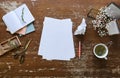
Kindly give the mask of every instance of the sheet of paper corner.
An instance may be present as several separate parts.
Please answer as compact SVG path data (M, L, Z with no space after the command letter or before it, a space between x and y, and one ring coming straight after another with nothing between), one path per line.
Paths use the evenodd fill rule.
M11 34L13 34L16 33L19 30L23 28L23 30L20 31L21 33L25 33L26 32L25 29L24 29L26 25L30 24L32 22L35 20L31 13L29 10L26 4L23 4L14 10L15 14L21 23L23 23L21 24L22 26L15 30L15 29L13 29L15 27L11 28L12 26L9 27L9 26L8 27L6 23L8 23L9 20L7 20L7 22L6 21L8 15L10 15L10 12L4 15L3 18L2 18L6 25L8 29L11 32ZM18 15L22 13L22 9L25 8L26 12L24 13L26 15L24 16L25 22L27 20L27 23L24 23L22 21L21 15ZM35 31L35 28L34 29L28 32L32 32ZM11 31L11 30L14 30L14 32ZM30 26L32 26L31 24ZM12 11L11 12L12 12ZM27 12L27 13L26 12ZM15 22L15 21L14 21ZM18 25L17 25L18 26Z

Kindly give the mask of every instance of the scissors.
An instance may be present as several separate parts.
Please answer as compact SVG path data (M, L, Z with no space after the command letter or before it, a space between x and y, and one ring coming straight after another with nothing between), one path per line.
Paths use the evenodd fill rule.
M24 63L25 59L25 54L31 41L31 38L29 41L28 39L24 47L23 46L23 50L19 51L17 51L17 52L13 54L14 58L14 59L18 59L19 57L19 60L20 64Z

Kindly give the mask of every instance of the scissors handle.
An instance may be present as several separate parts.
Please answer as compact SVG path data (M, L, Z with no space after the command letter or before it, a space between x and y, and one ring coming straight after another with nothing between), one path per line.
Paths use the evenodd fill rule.
M13 54L14 58L14 59L18 59L19 57L19 60L20 64L24 63L25 59L25 53L27 50L30 43L32 39L28 40L27 40L25 45L22 49L21 47L21 51L15 51L17 52Z
M24 54L22 55L21 55L19 60L20 64L24 63L25 59L25 54Z
M20 59L19 60L20 64L24 63L25 59L25 52L26 52L31 41L31 38L30 41L29 39L25 45L24 50L23 49L21 56L20 54Z

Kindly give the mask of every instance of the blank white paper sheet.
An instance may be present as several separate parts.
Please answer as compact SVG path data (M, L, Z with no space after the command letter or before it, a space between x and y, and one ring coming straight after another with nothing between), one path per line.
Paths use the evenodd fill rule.
M43 24L43 28L41 37L40 44L39 48L38 55L42 55L43 57L43 59L52 60L70 60L70 59L75 57L75 54L74 45L72 31L72 23L71 19L56 19L48 17L45 17Z

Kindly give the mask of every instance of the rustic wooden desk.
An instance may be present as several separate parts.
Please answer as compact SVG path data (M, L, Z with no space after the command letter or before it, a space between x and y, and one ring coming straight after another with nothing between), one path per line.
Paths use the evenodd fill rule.
M87 19L87 15L87 14L91 8L95 8L98 9L101 7L105 6L111 2L112 1L120 5L120 1L118 0L0 0L0 18L6 13L23 3L26 3L31 11L36 20L35 21L34 23L36 31L30 34L20 37L21 43L25 43L25 40L29 39L33 39L29 47L26 55L26 59L24 63L20 64L18 60L13 59L13 57L11 54L12 52L7 53L4 55L0 57L0 78L39 78L44 77L48 78L51 77L51 78L55 77L66 78L66 77L71 78L77 78L92 77L103 78L120 77L120 35L117 35L109 37L104 37L102 38L98 36L98 35L90 23L88 23L89 20L87 20L87 28L86 34L82 37L78 36L74 36L74 41L76 53L78 49L78 41L82 39L82 52L81 59L74 58L69 61L65 61L57 60L50 61L43 59L42 58L42 57L37 55L42 30L43 26L43 21L45 16L62 19L67 18L71 18L73 22L73 33L79 24L80 24L83 17ZM108 41L113 41L113 43L109 50L108 60L107 61L103 59L98 59L94 56L92 51L95 44L100 43L100 42L105 43L110 42ZM6 28L2 20L3 19L0 19L0 42L1 42L13 36L14 35L12 35L6 31Z

